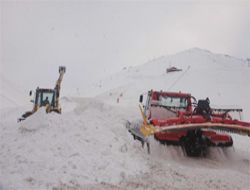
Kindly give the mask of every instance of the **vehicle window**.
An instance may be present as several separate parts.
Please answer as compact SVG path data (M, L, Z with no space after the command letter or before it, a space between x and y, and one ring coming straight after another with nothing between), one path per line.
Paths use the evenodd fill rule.
M172 97L164 96L160 96L159 99L159 104L164 106L175 107L185 107L187 106L186 99L181 97Z
M43 103L46 99L47 96L48 98L48 100L50 104L52 103L54 94L53 92L43 92L42 101Z

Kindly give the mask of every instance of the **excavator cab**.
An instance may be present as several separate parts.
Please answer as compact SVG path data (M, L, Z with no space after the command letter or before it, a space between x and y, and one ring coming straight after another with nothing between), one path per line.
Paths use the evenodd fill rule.
M57 106L55 105L56 99L56 91L53 89L41 89L37 88L36 90L35 99L34 103L40 107L45 106L48 104L52 107L53 107Z

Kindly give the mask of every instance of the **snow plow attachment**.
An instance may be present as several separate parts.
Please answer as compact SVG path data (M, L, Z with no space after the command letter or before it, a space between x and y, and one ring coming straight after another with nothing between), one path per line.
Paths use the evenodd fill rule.
M192 103L190 94L181 93L149 91L146 104L142 106L139 105L141 115L143 120L134 124L130 122L127 123L127 128L134 138L134 139L142 142L142 144L147 143L149 148L149 136L154 136L155 140L159 141L160 144L181 146L188 156L195 156L206 155L207 148L212 146L223 147L229 147L233 145L232 137L228 133L235 133L241 135L246 135L250 136L250 123L237 120L232 118L229 114L229 112L242 112L242 109L212 109L209 105L209 99L203 100L199 100L198 102ZM195 104L194 108L191 107ZM139 100L142 100L141 96Z
M145 134L141 132L141 129L144 128L144 125L141 126L139 123L132 123L128 121L127 120L126 127L129 132L130 132L134 139L135 140L136 140L140 141L143 148L144 148L145 142L147 146L147 150L149 154L150 152L150 146L148 137L150 134L145 135Z

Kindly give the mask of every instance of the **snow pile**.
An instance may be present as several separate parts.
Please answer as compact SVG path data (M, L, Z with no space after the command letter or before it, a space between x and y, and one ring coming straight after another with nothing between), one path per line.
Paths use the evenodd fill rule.
M138 174L147 171L146 162L142 156L136 152L139 151L134 148L129 135L124 127L124 123L126 116L120 109L111 107L100 101L93 99L78 98L70 101L74 101L75 107L72 111L68 110L61 115L54 113L46 114L45 109L39 109L33 116L28 118L18 126L12 121L8 119L1 121L7 126L1 126L1 179L1 183L4 189L42 189L46 188L50 189L61 184L58 182L82 186L83 184L106 183L117 183L121 181L126 177Z
M101 81L101 85L96 85L87 93L98 95L92 98L74 97L61 97L62 114L52 113L46 114L44 109L40 109L33 115L20 123L16 123L16 119L24 112L33 108L19 106L17 97L13 98L17 104L6 106L1 105L0 114L0 190L35 189L71 190L84 189L172 189L180 190L195 189L202 189L206 190L213 189L231 190L236 189L249 189L250 167L250 142L248 137L233 135L234 143L234 148L226 149L211 149L211 154L206 158L185 158L180 148L161 146L152 139L151 155L147 155L146 150L141 148L140 143L132 138L125 128L126 120L141 119L138 107L138 99L140 94L151 89L189 92L198 98L209 97L212 104L219 105L237 105L244 109L245 120L249 120L250 106L249 98L250 78L250 69L244 61L224 55L217 55L210 52L195 48L178 54L153 60L141 66L124 69L119 73ZM184 70L182 72L166 73L166 67L175 66ZM9 89L5 88L4 92L5 96L12 97L12 91L15 87L9 84Z

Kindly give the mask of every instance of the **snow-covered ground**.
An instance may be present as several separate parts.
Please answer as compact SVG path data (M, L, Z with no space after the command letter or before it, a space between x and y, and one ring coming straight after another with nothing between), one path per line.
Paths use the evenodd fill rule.
M62 94L61 103L63 111L61 115L54 113L46 114L44 109L41 109L32 116L20 124L15 121L25 111L31 109L31 105L25 105L20 98L20 89L9 82L5 87L7 79L2 77L1 94L1 102L6 102L0 106L0 190L39 189L51 189L55 190L74 189L172 189L178 190L195 189L223 189L227 190L244 189L250 189L250 138L245 136L233 135L235 147L226 149L213 148L207 158L188 158L184 156L180 148L162 146L151 140L152 153L148 155L138 142L133 140L125 127L126 120L140 119L138 104L139 95L151 89L189 92L199 99L209 97L212 105L217 106L221 105L242 107L244 111L244 120L250 121L250 69L245 61L225 55L215 54L208 51L195 48L177 54L156 59L137 67L124 68L121 72L111 76L88 88L86 92L83 91L79 94L87 94L83 97ZM184 70L182 72L166 73L166 67L175 66Z

